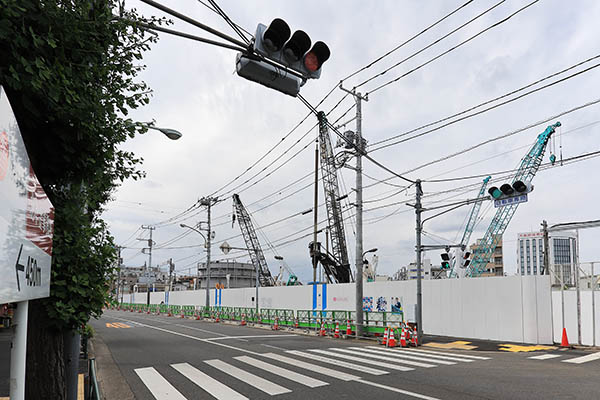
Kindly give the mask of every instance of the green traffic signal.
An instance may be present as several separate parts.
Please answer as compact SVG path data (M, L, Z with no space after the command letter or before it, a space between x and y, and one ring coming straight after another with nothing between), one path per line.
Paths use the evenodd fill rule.
M499 199L503 194L503 192L501 190L496 187L491 187L488 191L489 194L495 199Z

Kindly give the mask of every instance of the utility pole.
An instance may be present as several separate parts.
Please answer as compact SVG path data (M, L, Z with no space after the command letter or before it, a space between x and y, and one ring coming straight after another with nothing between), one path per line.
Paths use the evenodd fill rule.
M152 252L153 242L152 238L153 232L156 228L152 226L146 226L142 225L141 228L144 229L150 230L150 236L148 240L149 252L149 260L148 264L146 268L146 277L147 281L146 283L147 289L147 305L150 305L150 269L152 265ZM140 240L145 240L143 239L137 239Z
M416 189L416 199L415 203L416 223L416 253L417 275L417 313L416 317L417 323L417 330L418 344L422 343L423 330L422 329L422 248L421 241L422 227L421 216L422 210L421 197L423 194L420 178L415 181Z
M362 156L366 151L366 142L362 137L362 101L368 101L368 95L362 96L360 92L352 91L344 89L340 83L340 89L352 95L356 102L356 132L354 136L354 141L356 156L356 200L355 204L356 216L356 246L355 263L356 275L355 279L356 293L356 302L355 306L356 316L356 326L357 338L364 335L363 316L363 226L362 173Z
M119 301L119 296L121 281L121 270L122 262L121 253L122 247L117 245L118 257L117 261L118 265L118 273L116 289L116 296L117 304Z
M544 256L543 264L544 266L544 274L549 276L550 272L549 270L550 258L549 238L547 221L543 220L542 224L543 234Z
M211 273L210 269L211 257L211 242L212 238L211 223L211 209L213 205L217 203L218 199L213 197L204 197L200 200L200 204L207 207L207 235L206 239L207 243L207 254L206 263L207 269L206 291L205 306L208 311L210 304L210 283Z
M318 220L318 178L319 156L319 143L317 138L315 142L316 143L315 152L315 163L314 186L314 194L313 217L313 257L312 261L313 265L313 285L316 285L317 281L317 266L318 262L317 257L317 242ZM258 303L258 296L257 301Z

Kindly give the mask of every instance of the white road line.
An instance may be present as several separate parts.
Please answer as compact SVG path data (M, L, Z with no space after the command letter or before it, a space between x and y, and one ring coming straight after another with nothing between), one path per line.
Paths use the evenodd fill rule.
M430 364L413 361L407 360L403 360L387 356L375 354L372 354L366 351L361 351L353 350L342 348L329 348L332 350L343 352L364 357L368 357L386 361L394 363L398 363L405 364L413 366L427 368L436 367L437 365Z
M186 398L176 389L161 375L152 367L148 367L144 368L133 369L152 394L157 400L186 400Z
M295 337L299 335L293 334L272 334L270 335L256 335L234 336L226 336L215 338L209 338L205 340L212 340L212 341L216 340L237 339L258 338L270 338L291 337Z
M180 363L178 364L172 364L171 366L198 386L219 400L247 400L249 399L206 374L187 363Z
M286 352L298 356L299 356L318 361L324 363L335 365L340 367L354 370L362 372L373 375L381 375L388 374L389 372L372 368L366 367L343 361L325 357L314 354L311 354L300 351L290 350Z
M554 358L561 357L561 355L555 354L542 354L536 356L528 357L529 359L542 360L550 359Z
M470 355L466 354L459 354L443 352L425 350L419 349L420 350L415 349L411 349L410 351L422 353L434 354L438 354L451 356L481 360L486 360L491 359L490 357L486 357Z
M285 356L280 354L270 353L266 353L268 354L263 354L263 356L280 362L289 364L294 366L312 371L316 373L335 378L345 381L351 381L360 379L359 376L349 374L321 366Z
M376 354L382 355L386 355L414 360L419 361L430 362L445 365L454 365L457 363L455 362L444 360L440 360L432 358L427 355L412 355L402 352L397 352L389 351L385 349L376 347L372 349L370 345L369 348L359 347L352 347L352 349L365 351Z
M125 319L114 317L108 317L110 318L119 319L128 322L134 323L141 326L149 328L179 336L202 342L220 346L246 353L260 356L260 353L245 349L213 341L205 339L166 329L151 325L141 323Z
M214 359L216 360L206 360L204 362L225 373L250 385L270 395L275 395L292 392L291 390L269 381L263 378L236 367L220 360Z
M238 360L253 366L274 374L296 382L312 388L317 387L328 385L328 383L282 368L259 360L253 358L248 356L239 356L234 358Z
M436 358L453 361L464 362L472 362L476 360L462 358L445 356L441 355L427 353L427 354L422 353L428 357ZM415 351L410 349L400 348L394 348L390 349L387 349L395 352L411 354L423 354L421 353L415 353ZM372 346L368 346L371 347L376 348L378 347Z
M194 327L189 326L182 324L172 324L172 325L181 327L198 331L206 333L208 333L224 337L226 337L229 335L216 332L212 331ZM205 339L208 340L212 340L210 339ZM214 338L211 339L214 340Z
M286 349L284 348L271 345L267 344L261 344L261 346L272 348L277 350L281 350L285 351Z
M600 359L600 352L595 353L591 354L588 355L570 359L566 360L561 361L570 363L579 364L595 360Z
M357 381L362 383L383 389L407 395L413 397L425 400L440 400L440 399L405 390L385 385L373 382L362 380Z
M411 371L415 368L406 367L379 361L371 360L345 354L341 354L319 349L312 349L311 352L315 352L326 355L344 359L370 365L391 369L402 371Z

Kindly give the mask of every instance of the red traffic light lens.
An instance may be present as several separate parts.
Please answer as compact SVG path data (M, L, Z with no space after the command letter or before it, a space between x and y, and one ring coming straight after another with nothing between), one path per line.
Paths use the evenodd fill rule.
M304 64L307 69L312 72L314 72L318 70L320 66L320 64L316 54L312 52L308 52L310 53L307 53L304 59Z

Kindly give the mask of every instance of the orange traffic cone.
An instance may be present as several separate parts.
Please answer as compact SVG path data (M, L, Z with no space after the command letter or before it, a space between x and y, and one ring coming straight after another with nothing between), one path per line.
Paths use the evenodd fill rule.
M351 336L352 335L352 331L351 322L350 320L347 321L346 334L347 336Z
M274 321L274 324L272 329L275 330L279 330L279 325L277 316Z
M182 310L180 314L180 317L183 318L184 318L184 311Z
M403 325L401 328L400 345L402 347L407 347L406 336L406 331Z
M388 334L389 334L388 329L388 327L386 326L384 331L382 343L383 345L387 346Z
M245 314L242 314L241 319L241 325L243 326L247 325L246 324Z
M299 328L299 323L298 318L295 318L294 321L294 328Z
M217 311L215 321L216 323L220 322L219 314Z
M171 311L171 309L169 309L168 313L168 317L172 317L173 315Z
M562 336L561 347L570 347L566 330L566 328L563 328Z
M416 330L415 329L412 333L412 345L415 345L413 346L418 347L418 334Z
M320 333L319 331L319 336L325 336L326 334L324 323L323 321L321 324Z
M396 347L397 345L395 337L395 332L393 327L391 327L389 333L389 337L387 343L387 347Z
M338 321L336 324L334 335L334 338L340 338L339 323Z

